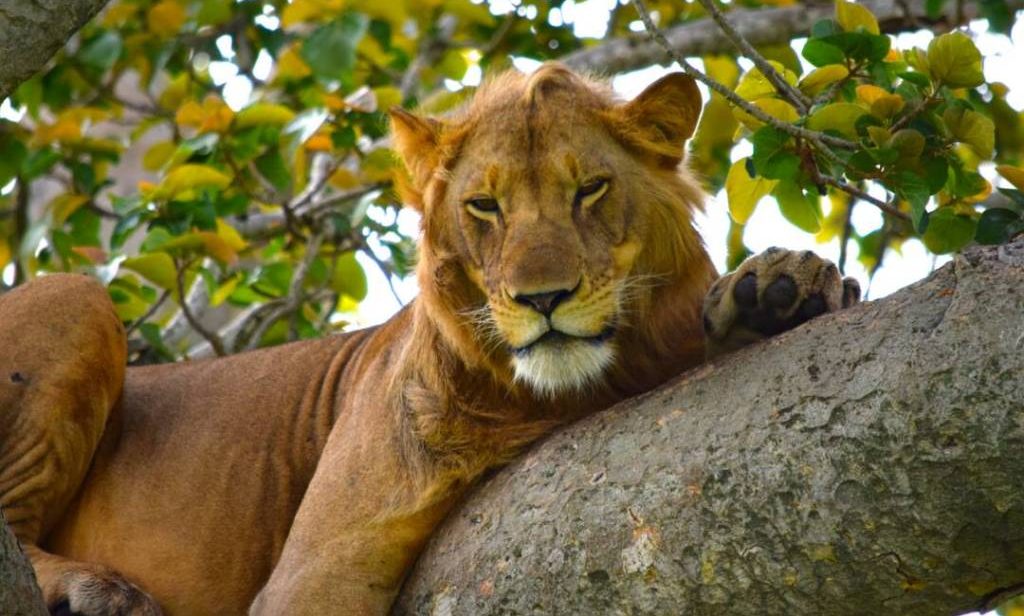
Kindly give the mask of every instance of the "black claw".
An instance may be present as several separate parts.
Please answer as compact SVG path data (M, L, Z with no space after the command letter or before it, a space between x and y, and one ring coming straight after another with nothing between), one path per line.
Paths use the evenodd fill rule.
M757 306L757 281L756 274L749 272L742 277L735 285L733 291L734 299L740 307L751 309Z
M857 280L852 278L847 278L843 280L843 307L849 307L859 302L861 295L861 289Z
M780 311L787 309L792 306L797 297L798 291L797 286L792 277L786 274L782 274L766 288L764 294L764 300L770 306Z
M828 308L824 297L819 293L807 297L801 305L798 311L798 315L802 321L809 320L826 312Z

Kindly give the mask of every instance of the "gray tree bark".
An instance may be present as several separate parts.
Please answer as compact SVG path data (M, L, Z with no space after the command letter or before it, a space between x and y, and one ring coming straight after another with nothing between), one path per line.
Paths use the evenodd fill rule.
M791 6L753 9L736 9L726 15L743 37L756 47L787 43L794 38L805 37L817 21L834 17L835 9L833 2L799 2ZM561 61L576 69L596 71L610 75L668 62L664 50L642 33L632 37L615 39L564 56ZM861 0L862 4L878 18L882 31L892 33L915 30L936 24L955 25L962 20L978 19L981 13L981 2L976 1L940 3L938 18L929 17L925 0ZM711 19L701 19L665 29L664 33L670 44L684 56L698 56L711 54L736 53L735 47ZM1024 8L1024 0L1007 0L1006 5L1014 12Z
M0 101L9 96L19 84L43 68L52 56L90 19L106 4L109 0L0 0Z
M1024 588L1024 241L999 248L974 249L920 283L884 299L834 314L690 372L671 384L564 429L487 482L438 531L405 586L394 613L430 615L549 614L603 614L936 615L988 609Z
M17 540L8 527L0 510L0 614L7 616L45 616L47 613L42 596L32 569Z

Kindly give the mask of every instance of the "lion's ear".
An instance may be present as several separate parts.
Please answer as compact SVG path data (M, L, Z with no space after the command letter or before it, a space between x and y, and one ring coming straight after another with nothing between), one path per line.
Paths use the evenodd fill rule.
M413 190L421 192L440 162L440 150L439 145L441 126L439 121L418 116L398 107L392 107L389 111L391 123L394 148L403 161L409 174Z
M651 85L632 101L623 105L616 110L621 121L626 124L624 132L635 144L664 158L667 163L674 165L680 162L684 154L684 144L694 133L702 107L701 95L693 78L682 73L674 73L665 76Z

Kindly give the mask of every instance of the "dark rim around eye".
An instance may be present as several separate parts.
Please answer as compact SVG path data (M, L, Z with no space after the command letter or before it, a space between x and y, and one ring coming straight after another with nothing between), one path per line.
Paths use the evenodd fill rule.
M577 191L575 198L576 203L579 204L584 199L599 192L606 187L609 182L609 180L605 178L601 178L592 181L580 187Z
M485 213L494 213L498 212L499 208L497 200L490 198L476 198L474 199L470 199L465 202L466 205L478 211Z

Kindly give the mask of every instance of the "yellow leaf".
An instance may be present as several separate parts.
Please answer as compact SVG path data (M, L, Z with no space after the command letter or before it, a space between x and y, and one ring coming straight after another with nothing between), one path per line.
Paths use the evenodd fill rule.
M889 119L902 110L905 105L904 99L900 96L896 94L887 94L874 101L871 105L871 113L877 117Z
M391 0L384 2L380 0L349 0L346 5L349 9L368 15L367 16L389 22L396 31L405 21L409 16L404 2L396 0ZM460 4L470 4L467 2L460 2Z
M888 95L887 91L877 86L869 84L864 84L856 87L857 98L870 105L882 97Z
M198 128L203 122L204 116L202 107L196 101L188 101L177 110L175 117L176 123L180 126Z
M747 72L740 80L735 90L736 94L748 101L774 96L776 92L774 87L760 71L755 68ZM792 85L797 85L797 75L778 62L770 61L768 62L782 75L785 81Z
M740 224L746 223L760 199L773 190L778 181L761 178L751 178L746 168L746 158L733 163L728 172L725 184L730 214L733 220Z
M961 32L953 32L938 36L931 41L928 47L927 58L931 74L934 79L953 88L975 87L984 83L981 54L971 39Z
M341 0L294 0L284 8L282 14L282 26L287 28L303 22L318 21L334 16L341 9L343 4Z
M246 248L247 244L238 231L221 218L218 218L216 222L216 234L230 247L236 251L240 251Z
M330 152L334 146L329 135L323 133L319 133L310 137L304 144L305 149L309 151Z
M0 239L0 270L2 270L10 261L12 253L8 244L5 239Z
M158 101L161 107L165 109L171 110L179 108L183 103L190 92L191 80L190 73L186 71L172 79L168 85L161 94Z
M995 168L999 174L1013 185L1018 190L1024 191L1024 169L1007 165L999 165Z
M494 18L491 14L486 3L476 4L468 2L464 0L445 0L443 4L445 13L450 13L457 16L465 23L486 26L494 26ZM379 2L379 0L374 0L374 4L389 4Z
M32 139L32 143L36 145L48 145L56 142L67 143L74 143L78 141L82 138L82 128L80 123L68 118L64 117L58 119L52 124L44 124L38 127L35 132Z
M768 115L774 118L790 123L797 121L799 118L799 113L788 103L779 99L771 98L764 98L751 103L760 109ZM750 130L755 131L764 125L762 121L749 114L745 111L737 107L734 111L737 120Z
M833 130L849 138L857 138L855 123L866 111L858 105L851 103L834 103L818 109L808 119L808 128L819 131Z
M167 253L160 252L142 254L138 256L128 258L121 262L121 267L134 271L162 288L169 290L175 289L177 285L177 272L173 260Z
M707 75L719 82L731 88L735 87L739 77L740 69L734 57L723 55L714 55L712 56L705 56L703 59Z
M139 7L135 3L121 2L112 5L103 15L103 23L106 28L117 28L123 25L137 13Z
M235 127L242 129L260 125L284 125L294 119L296 114L293 110L283 105L270 103L256 103L239 111L235 120Z
M383 111L387 110L394 106L400 105L402 101L402 96L401 92L398 88L391 86L384 86L382 87L373 88L373 92L376 98L377 104L377 108Z
M238 260L237 251L224 239L216 233L204 231L197 233L207 253L223 264L234 265Z
M144 169L153 172L157 171L163 167L170 159L178 147L173 141L163 141L155 144L150 147L143 156L142 162Z
M846 66L833 64L821 67L813 70L802 78L799 83L799 89L806 94L813 96L819 93L832 84L846 78L850 74Z
M66 193L55 198L50 202L49 207L52 214L53 220L56 225L61 225L76 211L82 206L89 202L90 198L86 195Z
M296 43L282 51L278 58L277 66L276 79L287 82L301 80L311 75L312 71L298 53Z
M342 190L349 189L359 185L359 178L350 170L343 168L339 168L329 177L329 182L332 187Z
M173 0L164 0L151 7L147 16L148 29L155 34L163 38L169 38L179 33L187 17L185 9L182 5Z
M862 29L871 34L878 35L880 32L877 20L873 14L865 6L842 0L837 0L836 5L836 13L837 21L843 29L848 32L855 32Z
M187 191L202 188L216 188L222 190L231 184L231 178L227 175L212 167L198 164L185 164L174 169L164 178L153 197L155 199L171 199Z
M211 296L211 305L215 307L221 305L234 291L242 279L242 275L234 275L218 287Z

